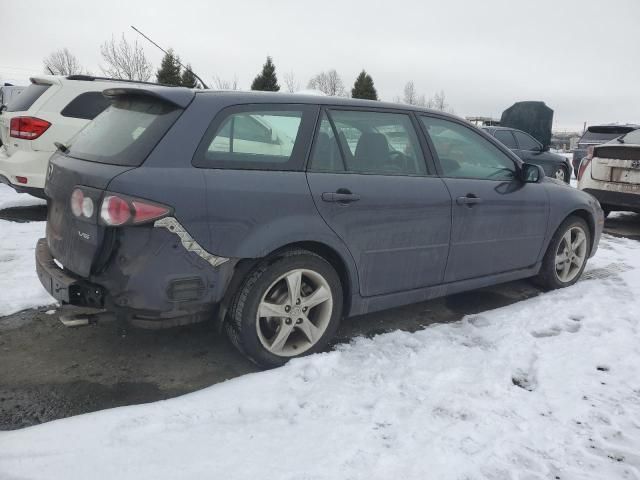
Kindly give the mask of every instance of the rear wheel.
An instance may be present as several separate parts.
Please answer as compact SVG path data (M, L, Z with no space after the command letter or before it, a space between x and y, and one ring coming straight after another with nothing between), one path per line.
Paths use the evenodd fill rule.
M293 250L281 254L262 263L249 274L234 297L226 324L226 331L233 344L243 353L260 366L269 368L282 365L292 358L314 353L323 349L334 334L341 318L343 298L340 280L334 268L320 256L304 250Z
M545 288L552 289L562 288L572 285L578 281L586 265L590 249L590 231L585 221L581 217L570 216L563 222L554 235L548 247L543 260L540 272L536 278L537 283Z

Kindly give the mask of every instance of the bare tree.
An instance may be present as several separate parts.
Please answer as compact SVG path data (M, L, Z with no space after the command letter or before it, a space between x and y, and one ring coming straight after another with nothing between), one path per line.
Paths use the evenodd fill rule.
M404 103L410 105L422 106L426 106L427 104L424 94L419 94L416 90L415 85L413 81L408 81L405 85L402 98L396 96L395 101L398 103Z
M65 75L63 76L78 74L83 74L83 69L78 59L67 48L63 48L52 53L43 59L45 73L48 73L52 75Z
M300 84L298 80L297 80L293 71L289 72L284 75L284 80L286 88L288 93L294 93L300 90Z
M218 76L213 76L213 85L214 89L221 90L239 90L237 74L236 76L235 74L232 80L225 80Z
M322 72L313 77L309 82L307 88L319 90L330 96L347 96L347 92L341 79L335 69L333 69L326 72Z
M116 43L114 38L101 45L101 54L106 65L100 67L104 74L112 78L142 81L146 81L151 77L153 70L151 63L147 59L143 50L136 41L132 44L127 41L123 34L119 42Z
M451 109L449 105L446 101L446 97L444 91L442 90L436 93L433 97L429 98L428 107L437 110L446 112L453 113L453 109Z

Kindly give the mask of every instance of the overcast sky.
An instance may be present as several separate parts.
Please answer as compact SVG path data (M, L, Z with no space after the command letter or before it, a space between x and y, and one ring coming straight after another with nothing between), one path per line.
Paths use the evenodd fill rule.
M0 37L0 79L26 82L30 75L42 72L42 58L58 48L68 47L91 72L100 73L100 44L114 35L138 39L156 68L163 55L128 27L133 24L164 47L172 47L206 81L217 75L227 80L237 76L241 88L248 88L268 54L273 57L282 86L284 73L293 71L303 87L314 73L335 67L349 89L363 67L372 75L380 97L388 101L401 94L406 81L413 80L418 91L428 97L442 89L456 114L500 116L502 111L517 100L543 100L555 111L554 129L581 129L583 122L640 122L640 63L637 51L640 38L640 0L477 0L307 1L279 0L189 1L139 0L98 2L66 0L46 1L2 1Z

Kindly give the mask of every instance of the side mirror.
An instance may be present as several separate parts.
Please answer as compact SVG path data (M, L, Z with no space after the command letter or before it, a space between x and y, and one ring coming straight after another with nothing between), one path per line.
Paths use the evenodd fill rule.
M545 172L541 166L527 163L522 165L520 172L521 180L526 183L540 183L545 176Z

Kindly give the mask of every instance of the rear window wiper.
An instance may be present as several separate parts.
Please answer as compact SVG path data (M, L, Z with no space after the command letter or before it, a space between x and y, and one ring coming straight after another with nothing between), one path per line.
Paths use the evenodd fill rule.
M63 143L55 141L54 144L58 150L62 152L63 154L67 154L69 152L69 148L65 145Z

